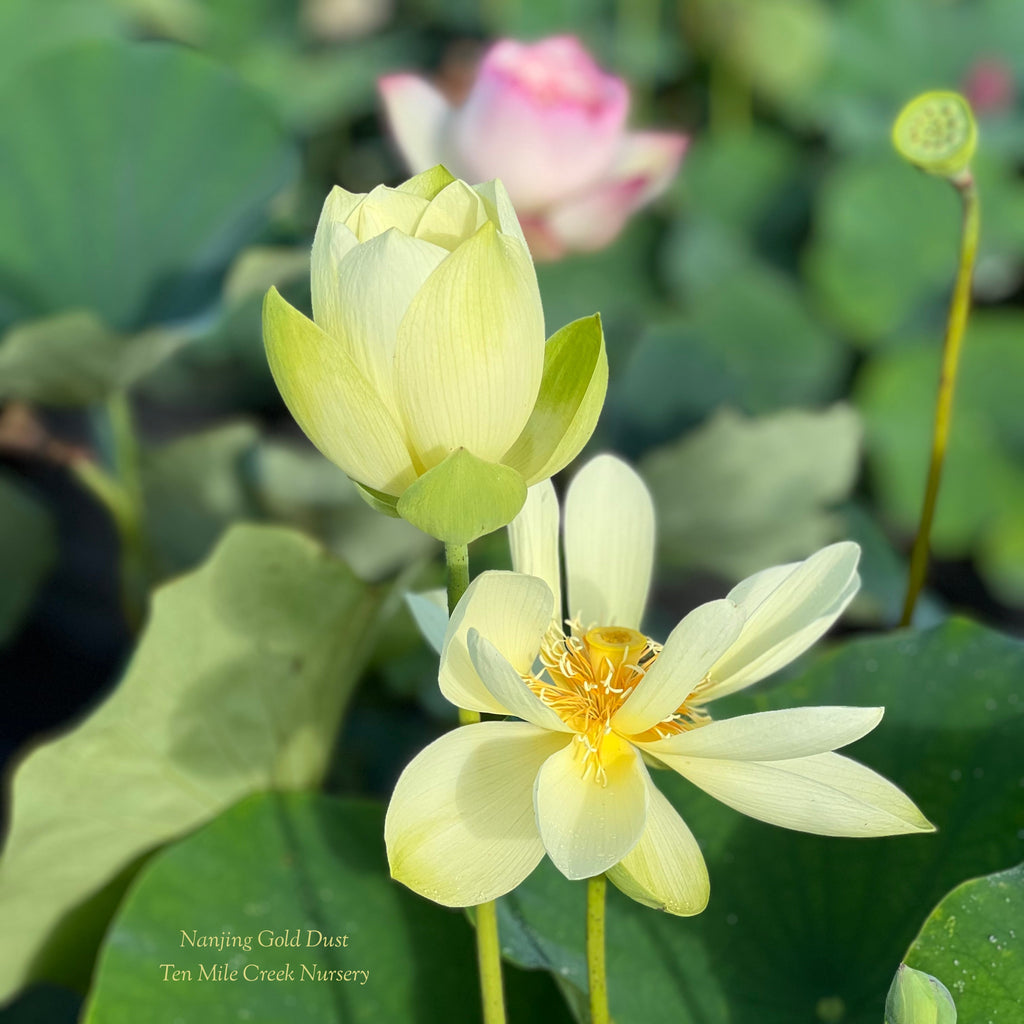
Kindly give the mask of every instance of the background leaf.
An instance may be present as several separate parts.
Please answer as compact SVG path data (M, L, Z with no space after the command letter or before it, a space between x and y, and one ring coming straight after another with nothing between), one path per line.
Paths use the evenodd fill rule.
M20 324L10 330L0 343L0 399L18 399L50 405L88 405L102 402L115 392L128 388L188 341L186 332L165 327L152 328L134 335L122 335L108 328L88 311L64 313Z
M278 1024L283 1021L360 1022L410 1021L425 1024L475 1019L476 1009L472 931L464 916L417 898L389 878L384 854L382 809L374 804L310 795L253 796L191 837L160 854L139 878L120 911L101 955L94 989L84 1019L87 1024L126 1024L143 1018L156 1024L203 1018L204 1024L243 1020L259 1024ZM211 998L210 983L164 983L160 963L173 963L197 973L197 963L223 963L241 971L248 962L276 970L290 963L297 980L274 983L225 982L216 986L216 999ZM254 936L251 951L182 948L182 929L204 935ZM302 962L310 969L368 970L367 983L300 982ZM254 937L263 929L302 935L299 948L260 948ZM348 947L305 947L310 928L329 936L348 935Z
M1024 864L1014 868L963 883L948 894L928 917L906 956L907 963L942 980L956 1000L959 1019L965 1022L988 1020L993 1024L1008 1024L1018 1020L1024 1001Z
M258 96L231 75L198 54L164 45L111 42L84 43L38 60L7 81L0 95L0 276L0 303L22 316L89 308L113 328L123 330L194 312L216 296L218 283L231 256L263 228L268 201L292 180L297 168L294 152Z
M965 338L953 417L953 425L932 536L932 548L942 557L960 557L981 549L980 569L1001 596L1010 601L1024 600L1024 549L1020 543L1020 509L1024 503L1024 431L1019 414L1018 380L1024 372L1024 318L1015 312L977 313ZM890 522L909 535L915 527L923 493L934 414L935 388L939 377L940 342L938 337L879 355L864 369L857 383L857 399L865 420L868 463L881 508Z
M727 410L719 413L711 421L676 444L650 453L641 464L641 471L652 492L659 517L659 540L664 561L672 567L709 570L734 580L769 565L805 556L839 535L841 522L828 510L848 495L856 477L860 438L859 418L849 406L836 406L822 414L791 410L761 419L747 419Z
M93 714L67 734L33 750L18 767L13 780L11 821L0 869L0 999L33 977L78 984L89 974L90 953L141 855L204 822L249 792L272 787L291 789L315 784L324 774L341 712L366 656L365 642L378 600L350 572L310 540L283 528L237 526L201 569L157 591L146 631L119 687Z

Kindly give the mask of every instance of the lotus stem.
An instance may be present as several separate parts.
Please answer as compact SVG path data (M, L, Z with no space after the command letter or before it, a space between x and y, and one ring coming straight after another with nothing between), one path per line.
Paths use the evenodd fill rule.
M505 1024L506 1018L496 903L490 902L476 906L475 913L478 970L480 981L484 1024ZM450 616L469 585L469 568L468 545L446 544L445 549L447 572L447 600ZM481 719L478 712L459 709L459 721L462 726L479 723Z
M606 880L604 874L588 879L586 947L590 1001L590 1024L609 1024L608 994L606 970L605 938Z
M970 171L966 170L952 181L962 199L962 225L959 263L948 317L937 398L931 456L920 521L912 550L908 585L900 626L910 626L916 604L927 574L930 537L950 431L954 396L963 338L970 308L971 285L980 232L980 205L977 187Z

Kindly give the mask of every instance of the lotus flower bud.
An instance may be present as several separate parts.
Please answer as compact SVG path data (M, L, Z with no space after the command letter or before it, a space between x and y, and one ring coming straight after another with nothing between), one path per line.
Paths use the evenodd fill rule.
M607 386L607 364L600 321L596 315L569 324L545 343L543 312L532 261L509 198L499 181L471 187L439 166L394 188L379 186L366 195L335 188L324 203L312 251L312 321L270 289L263 310L264 339L272 374L290 411L312 442L360 486L361 493L375 508L406 519L446 543L462 544L507 524L523 506L527 487L554 474L575 457L594 429Z
M957 1011L950 993L942 983L930 975L901 964L890 987L885 1008L885 1024L957 1024Z

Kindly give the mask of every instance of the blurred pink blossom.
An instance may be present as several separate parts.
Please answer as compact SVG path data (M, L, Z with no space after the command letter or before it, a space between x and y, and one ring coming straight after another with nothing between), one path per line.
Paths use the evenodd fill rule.
M1013 72L1007 62L997 57L986 57L977 61L968 72L963 87L964 93L977 114L993 113L1010 107L1015 100L1015 86Z
M512 199L535 258L556 259L568 252L597 250L612 242L632 213L664 191L674 177L688 141L685 135L665 132L627 132L625 126L630 102L625 81L602 71L575 36L557 36L530 45L506 39L496 43L486 52L466 100L455 107L433 84L414 74L395 74L382 78L379 84L391 130L409 168L414 174L442 162L457 177L478 182L500 177Z

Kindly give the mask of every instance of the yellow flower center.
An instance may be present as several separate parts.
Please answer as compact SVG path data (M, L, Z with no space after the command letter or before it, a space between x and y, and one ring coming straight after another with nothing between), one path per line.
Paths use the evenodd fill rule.
M592 628L584 632L577 622L570 622L568 635L553 627L546 637L539 653L544 672L524 677L533 692L576 733L577 753L584 777L591 774L603 786L606 782L606 766L625 753L622 742L628 738L617 734L612 725L613 716L640 684L661 651L661 646L635 630L614 626ZM678 709L642 734L628 737L632 742L652 742L705 724L711 719L701 708L690 704L691 693Z

